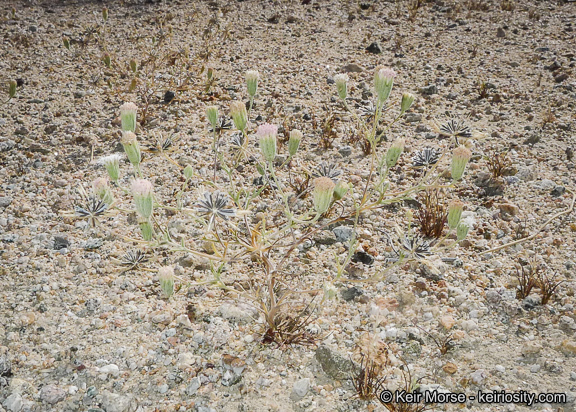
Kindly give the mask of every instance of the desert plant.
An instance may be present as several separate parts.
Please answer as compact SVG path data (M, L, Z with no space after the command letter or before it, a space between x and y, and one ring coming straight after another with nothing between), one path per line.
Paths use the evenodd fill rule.
M541 15L539 11L535 8L533 7L528 10L528 18L531 20L538 21L541 19Z
M513 0L501 0L500 5L501 10L506 11L514 11L516 6L515 1Z
M361 359L358 367L351 379L351 380L356 392L356 396L363 400L371 400L377 397L384 388L384 384L387 378L380 376L382 369L382 365L371 359L366 354L361 354Z
M512 161L506 152L502 153L492 153L486 157L487 167L489 171L494 179L509 175L513 171L512 165Z
M266 323L266 329L263 334L262 343L267 344L275 343L281 346L294 345L314 345L318 338L314 336L306 329L314 320L313 313L312 300L305 307L298 311L290 310L286 307L289 303L294 304L289 299L292 292L288 290L282 290L281 286L273 280L265 289L257 289L256 296L263 294L265 296L260 296L258 300L260 306L258 308L264 316Z
M456 346L453 337L452 333L447 333L443 336L439 334L435 335L427 331L418 325L414 325L422 331L431 339L438 349L440 355L443 356L445 355Z
M115 213L125 213L135 208L137 215L133 230L122 234L122 239L141 245L149 257L150 266L158 266L157 254L165 255L159 284L165 297L178 297L180 289L206 285L226 291L258 308L265 320L264 341L284 345L313 343L316 338L305 330L314 315L309 303L300 310L292 309L297 305L302 306L299 296L324 292L323 303L335 297L335 290L330 281L305 279L291 264L296 254L318 233L345 220L358 229L362 215L417 196L421 193L429 194L428 212L436 218L429 226L431 234L441 236L447 213L432 201L442 191L446 192L455 187L464 175L471 153L466 147L458 145L456 137L468 131L464 126L446 132L453 135L457 147L453 150L450 163L451 181L444 182L435 167L443 160L440 149L418 159L427 162L422 174L413 186L393 192L388 176L400 167L405 141L399 137L382 150L385 134L410 109L415 97L405 92L390 122L384 122L384 113L391 113L394 107L388 102L396 74L392 69L378 67L374 76L374 100L372 114L363 120L347 103L347 76L335 77L339 103L346 111L340 121L354 119L370 149L368 175L360 187L352 187L337 164L321 163L312 172L300 163L298 156L303 135L298 129L289 130L286 162L277 162L279 149L278 125L265 123L255 126L249 109L241 98L230 105L229 119L220 115L217 105L206 107L206 134L212 141L210 172L202 176L193 165L182 165L171 157L177 152L178 136L163 138L151 132L156 138L156 145L145 144L138 124L146 109L129 103L121 107L122 143L127 158L132 166L131 175L123 172L124 167L118 156L108 156L100 160L113 184L108 186L102 179L93 188L94 196L84 193L75 217L87 219L92 226ZM445 237L433 245L415 233L410 221L407 228L399 221L393 245L398 257L370 279L379 280L389 271L407 262L424 259L432 253L442 253L457 246L473 226L473 221L452 215ZM208 260L210 268L203 280L192 282L177 276L169 268L171 259L181 253ZM231 286L225 277L242 262L250 265L253 287L239 291ZM156 164L167 161L166 173L173 170L179 178L176 187L162 187L163 179L146 166L150 163ZM358 245L357 237L351 236L345 256L336 256L338 268L333 278L345 282L343 273ZM330 108L321 128L326 147L336 138L334 108ZM181 219L198 234L193 238L175 235L169 224L175 218ZM246 75L247 96L250 100L257 95L257 76L253 72ZM139 255L126 257L124 267L135 270L145 261ZM291 279L312 284L303 291L286 280ZM142 150L157 154L142 162ZM245 179L250 170L260 177ZM258 142L258 149L254 150L254 141ZM229 136L232 144L224 142Z
M430 238L441 238L447 221L447 212L446 208L442 202L442 194L437 190L429 190L422 193L420 197L420 207L417 211L415 216L420 226L420 229L423 235Z
M516 264L516 277L518 281L518 285L516 291L516 298L521 300L529 296L533 288L537 286L538 282L537 274L539 270L537 266L532 263L526 265Z
M488 2L485 0L468 0L466 4L467 7L469 11L483 11L485 12L490 10L490 6Z
M399 401L395 396L389 397L385 396L387 391L381 393L379 400L388 412L423 412L427 410L433 409L434 405L429 404L425 404L422 402L405 402ZM417 379L413 376L409 366L403 358L402 360L403 365L399 367L402 377L402 381L401 385L398 389L399 391L403 391L408 395L417 395L422 378ZM415 400L419 397L414 396Z
M542 306L548 304L550 300L557 292L558 287L565 281L557 279L557 274L548 275L543 269L537 275L537 284L540 290L541 302Z
M544 128L547 124L551 124L557 121L556 117L553 112L551 107L548 107L542 114L542 119L541 124Z

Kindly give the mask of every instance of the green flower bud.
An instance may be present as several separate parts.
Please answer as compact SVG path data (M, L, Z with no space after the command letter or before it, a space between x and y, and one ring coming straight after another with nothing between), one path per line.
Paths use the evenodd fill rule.
M213 129L216 129L218 125L218 110L217 106L208 106L206 109L206 114L209 121Z
M350 188L349 184L339 180L335 187L333 195L335 200L340 200L346 195Z
M347 83L349 79L348 75L344 74L338 74L334 76L334 81L336 85L338 94L341 99L344 100L347 98Z
M453 179L457 181L461 179L464 173L467 164L470 159L472 154L470 150L464 146L460 146L453 150L453 156L451 166L451 175Z
M413 94L407 93L403 93L403 94L401 102L401 114L404 114L411 107L413 103L415 98Z
M331 300L336 298L337 296L337 292L338 292L335 286L330 282L325 282L323 286L324 298L324 300Z
M137 63L135 59L131 59L129 65L130 63L130 68L133 73L136 73L137 71Z
M139 167L141 159L141 153L139 144L134 133L130 131L125 131L127 132L123 132L121 143L123 147L128 159L135 169L139 171Z
M314 180L314 184L313 201L315 209L318 214L323 214L327 212L331 204L335 186L334 182L330 178L322 176L324 177L319 177Z
M464 239L467 235L469 231L472 227L474 223L474 222L473 218L469 216L468 218L462 219L460 223L458 224L456 233L457 237L457 241L460 241Z
M105 22L108 20L108 8L106 7L105 6L102 10L102 17Z
M188 165L184 168L183 173L184 175L187 180L191 179L193 176L194 172L193 168L189 165Z
M70 50L70 41L68 37L64 36L62 39L64 47L69 50Z
M14 80L10 80L9 83L9 98L11 99L15 97L17 89L17 82Z
M109 53L104 53L102 57L102 60L107 68L110 68L111 66L111 57Z
M135 133L136 129L137 119L137 112L138 108L133 102L129 102L124 104L120 107L120 111L121 123L122 131L127 132L129 131Z
M464 204L458 200L454 200L450 202L448 209L448 215L447 220L449 228L453 229L457 228L460 221Z
M259 72L256 70L249 70L246 72L246 76L247 90L249 95L253 98L256 94L258 85L259 77Z
M149 241L153 240L154 234L154 232L153 227L151 223L148 219L141 217L138 218L138 223L142 236L145 241Z
M152 183L146 180L142 179L136 179L131 183L131 188L134 199L135 204L137 213L142 217L148 219L152 216L153 210L153 188Z
M293 157L297 152L302 139L303 135L301 131L295 129L290 132L290 134L288 144L288 150L290 157Z
M411 225L413 221L414 215L413 211L411 209L407 209L405 214L406 218L406 221L408 225Z
M170 266L159 268L158 275L161 289L164 295L169 299L174 293L174 269Z
M378 100L380 104L384 103L388 98L391 92L393 85L394 79L396 75L395 71L389 68L378 67L376 70L374 80L374 85Z
M259 145L264 157L267 162L273 162L276 156L277 152L277 126L270 124L263 124L258 127L256 134L259 138Z
M238 130L243 131L246 129L248 118L246 107L244 103L240 101L234 101L230 106L230 116L231 116L235 126Z
M394 166L397 162L402 152L403 152L405 140L403 138L399 138L395 140L386 153L385 158L385 163L388 169Z

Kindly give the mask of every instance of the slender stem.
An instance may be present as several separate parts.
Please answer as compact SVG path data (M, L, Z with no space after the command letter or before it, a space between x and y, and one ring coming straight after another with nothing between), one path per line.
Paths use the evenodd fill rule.
M569 191L573 193L573 197L571 203L569 207L563 211L557 213L552 216L543 224L539 227L535 233L529 236L500 246L486 251L480 252L480 256L481 255L494 252L525 242L534 238L541 232L543 231L548 224L558 217L567 214L571 213L574 209L576 198L576 192Z

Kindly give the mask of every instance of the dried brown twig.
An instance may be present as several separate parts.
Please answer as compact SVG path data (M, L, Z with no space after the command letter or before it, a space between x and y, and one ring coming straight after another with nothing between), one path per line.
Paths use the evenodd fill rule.
M525 242L534 238L542 231L543 231L548 224L557 218L563 215L569 214L574 210L574 206L576 201L576 192L566 189L573 194L573 198L569 207L563 211L559 212L555 214L551 217L542 225L538 229L535 233L527 237L502 245L498 247L487 250L479 253L481 255L497 251Z

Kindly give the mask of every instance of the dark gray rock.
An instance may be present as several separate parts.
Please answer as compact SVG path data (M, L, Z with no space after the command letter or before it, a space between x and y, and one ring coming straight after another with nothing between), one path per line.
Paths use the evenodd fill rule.
M351 155L352 153L352 147L347 145L339 148L338 152L344 157L347 157Z
M11 150L15 147L15 143L13 140L9 139L8 139L4 141L0 141L0 152L5 152Z
M551 191L551 195L554 197L558 197L564 194L566 190L564 186L557 186Z
M528 309L533 309L537 307L541 303L541 299L539 297L535 296L527 296L522 302L524 308L530 310Z
M362 289L358 287L354 286L355 287L348 288L341 292L341 296L343 300L347 301L351 301L352 300L356 297L361 296L363 293Z
M53 245L53 249L55 250L59 250L70 247L70 243L68 239L64 237L60 236L55 236L54 238Z
M375 54L379 54L382 53L382 50L380 46L377 42L373 42L373 43L369 45L366 49L369 53Z
M436 85L432 84L423 87L419 89L420 93L424 95L433 95L438 93L438 90Z

